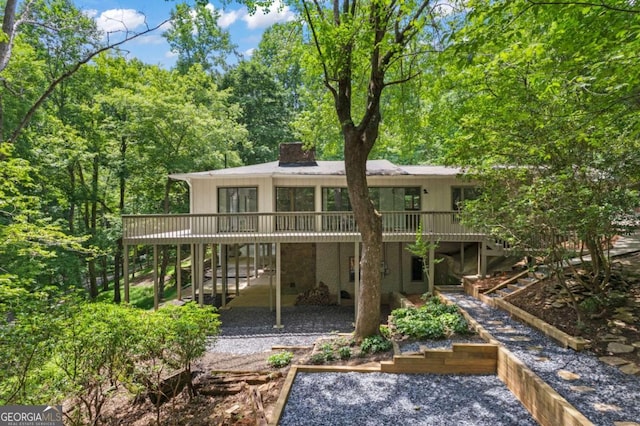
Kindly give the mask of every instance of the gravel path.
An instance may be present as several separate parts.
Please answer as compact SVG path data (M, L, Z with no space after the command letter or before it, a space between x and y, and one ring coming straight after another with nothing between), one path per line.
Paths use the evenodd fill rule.
M247 354L270 351L273 346L311 346L319 337L328 336L335 332L347 333L353 331L354 307L327 306L323 307L311 306L283 307L281 313L281 321L284 327L280 329L274 328L275 320L275 313L266 308L237 307L229 310L219 310L222 323L221 332L217 339L216 343L209 348L209 352L217 352L237 354Z
M299 373L294 383L282 420L282 425L339 425L343 424L374 425L414 424L445 425L522 425L535 424L530 415L496 376L401 375L378 373ZM640 380L635 376L625 375L615 368L600 362L593 353L565 349L543 334L511 318L503 311L492 308L469 296L451 293L446 296L468 312L497 339L596 425L612 425L616 422L640 422ZM353 307L298 307L282 308L282 329L274 329L275 313L266 308L236 308L221 311L222 329L216 343L209 351L236 354L252 354L269 351L275 345L303 346L312 344L317 338L337 332L353 332ZM578 378L571 380L562 379L558 374L562 370L575 374ZM418 349L412 346L402 347L403 352Z
M626 375L614 367L602 363L592 352L586 351L578 352L560 347L555 341L542 333L520 322L510 318L509 314L501 310L492 308L469 296L451 293L445 295L470 314L498 340L547 383L596 425L612 425L616 422L640 422L640 379L636 376ZM562 370L576 375L573 380L565 380L558 375Z
M536 425L535 421L515 397L496 376L466 376L371 373L298 373L279 423L280 426L302 425L306 426L345 425L490 425Z

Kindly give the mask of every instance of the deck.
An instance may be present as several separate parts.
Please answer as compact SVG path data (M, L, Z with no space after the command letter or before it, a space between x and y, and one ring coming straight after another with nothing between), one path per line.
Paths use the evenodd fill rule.
M295 213L241 213L150 215L123 215L123 244L189 244L210 243L231 244L291 242L355 242L360 240L360 234L352 212L299 212ZM460 242L485 240L485 235L464 227L461 223L457 212L428 212L382 212L383 230L383 241L388 242L415 242L416 234L420 228L424 237L436 241Z

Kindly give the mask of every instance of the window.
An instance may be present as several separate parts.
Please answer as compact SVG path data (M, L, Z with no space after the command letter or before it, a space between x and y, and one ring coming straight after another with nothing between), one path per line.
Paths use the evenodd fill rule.
M223 187L218 189L218 213L234 213L257 212L257 187Z
M238 213L250 213L257 212L257 187L223 187L218 189L218 213L227 213L218 219L218 232L251 232L256 230L258 225L257 216L253 215L238 215Z
M420 210L420 187L373 187L369 189L370 197L378 211L397 211Z
M411 281L424 281L423 259L418 256L412 256L411 261Z
M330 212L339 211L350 211L352 210L347 188L328 188L326 187L322 189L322 211Z
M276 211L281 212L298 212L315 211L314 205L315 203L315 187L276 187Z
M452 210L456 211L461 209L465 201L477 199L480 194L478 188L471 186L465 186L461 187L452 187Z

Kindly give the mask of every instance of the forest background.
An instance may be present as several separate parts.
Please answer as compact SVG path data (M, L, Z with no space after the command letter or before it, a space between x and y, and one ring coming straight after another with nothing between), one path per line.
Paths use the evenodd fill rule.
M297 140L315 147L319 160L343 159L343 142L330 93L326 89L310 33L302 19L269 27L251 58L239 58L227 32L218 25L219 15L203 2L175 3L171 25L163 34L178 57L174 68L166 69L125 58L110 46L93 21L66 0L8 1L2 1L4 38L0 39L0 310L0 403L53 403L67 396L88 379L74 371L57 381L63 349L56 345L70 329L95 329L95 318L119 317L107 307L90 305L95 300L120 303L122 253L121 214L188 212L188 187L169 179L168 174L223 168L276 160L279 143ZM381 101L382 119L379 137L369 157L387 159L398 164L442 164L462 166L484 186L484 196L470 208L469 223L517 243L533 238L531 223L538 223L552 235L569 228L595 240L617 232L617 224L638 206L637 185L640 172L639 120L640 96L640 8L630 1L575 2L519 0L430 3L430 17L436 25L429 26L412 42L421 54L399 59L398 68L411 77L386 88ZM176 256L166 248L161 254L163 263ZM366 89L353 93L362 104ZM216 324L201 322L203 330L211 330ZM292 2L291 7L299 12L302 5ZM354 81L355 88L367 81Z

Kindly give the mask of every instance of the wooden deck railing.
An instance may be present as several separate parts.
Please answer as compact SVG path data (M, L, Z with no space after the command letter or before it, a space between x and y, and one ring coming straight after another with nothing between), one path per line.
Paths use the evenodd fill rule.
M296 236L354 234L359 233L353 212L300 212L290 213L280 212L278 213L245 213L142 215L123 215L123 237L125 242L146 239L161 239L233 235L240 237L278 235ZM383 234L415 234L421 224L424 235L478 235L478 233L464 227L460 222L457 212L429 212L404 211L400 212L382 212Z

